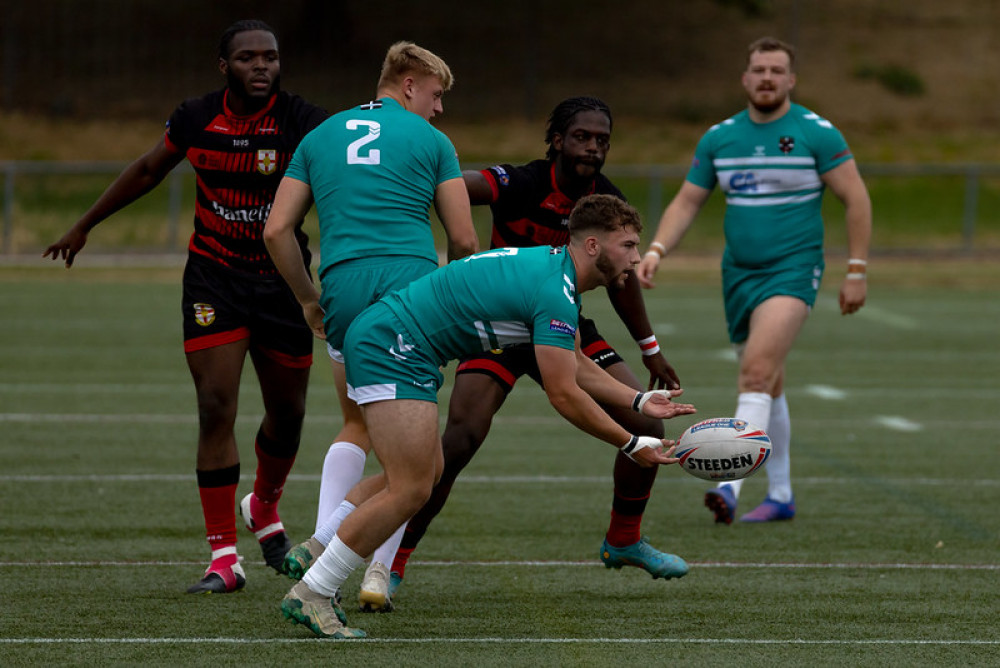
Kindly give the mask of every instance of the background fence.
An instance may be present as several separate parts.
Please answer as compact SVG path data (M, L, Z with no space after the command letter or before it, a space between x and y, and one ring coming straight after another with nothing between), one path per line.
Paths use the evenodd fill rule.
M860 165L872 196L875 224L872 250L877 253L933 252L970 254L1000 250L1000 164L921 165ZM126 164L119 162L0 161L3 178L2 233L0 237L0 254L9 258L39 254L75 222ZM89 238L87 253L179 253L185 249L193 215L194 175L188 163L181 163L159 187L101 225ZM648 236L688 170L686 165L610 165L605 170L644 216ZM724 197L716 191L684 241L685 249L706 250L720 249ZM829 193L824 203L827 226L827 244L831 251L846 249L841 204ZM473 208L482 239L488 239L489 211L484 207ZM306 231L317 238L315 217L307 218Z

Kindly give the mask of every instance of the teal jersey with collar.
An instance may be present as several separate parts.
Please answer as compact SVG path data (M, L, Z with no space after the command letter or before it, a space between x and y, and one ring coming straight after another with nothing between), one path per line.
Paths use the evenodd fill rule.
M320 225L320 276L330 266L347 260L377 256L407 255L425 258L438 264L429 215L437 186L444 181L462 177L456 151L449 139L422 117L405 109L392 98L384 98L335 114L308 134L299 145L285 175L308 184L313 194Z
M574 349L579 314L579 297L577 292L575 267L565 247L538 246L529 248L502 248L478 253L440 268L383 299L411 334L424 340L437 358L439 365L470 354L526 343Z
M691 183L709 189L718 184L726 196L724 263L745 268L761 268L787 264L821 263L823 244L822 197L825 187L819 176L853 157L841 133L829 122L801 105L792 104L789 112L777 120L762 124L753 122L746 110L710 128L698 143L692 165L686 177Z

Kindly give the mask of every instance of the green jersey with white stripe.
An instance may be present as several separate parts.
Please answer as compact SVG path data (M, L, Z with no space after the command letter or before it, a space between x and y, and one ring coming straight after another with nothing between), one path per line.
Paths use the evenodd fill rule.
M440 365L467 355L524 343L548 345L573 350L579 317L579 297L577 293L575 265L565 247L538 246L529 248L503 248L482 252L448 264L382 299L394 311L412 335L422 337L436 356Z
M686 177L691 183L709 189L718 184L726 196L724 264L747 268L765 268L792 262L797 264L822 263L823 235L821 204L824 187L820 175L853 157L841 133L829 122L801 105L792 104L788 113L776 120L762 124L753 122L746 110L710 128L698 143L692 165Z

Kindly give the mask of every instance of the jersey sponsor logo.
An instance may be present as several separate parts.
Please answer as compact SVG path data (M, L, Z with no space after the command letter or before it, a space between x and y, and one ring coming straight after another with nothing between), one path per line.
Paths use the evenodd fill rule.
M206 327L210 325L215 321L216 315L214 307L212 305L203 303L193 303L195 322L201 326Z
M795 145L795 141L793 137L789 136L783 136L779 138L779 148L781 152L787 154L794 150Z
M255 207L236 209L232 209L223 206L215 201L211 202L213 213L227 221L242 222L265 222L269 214L271 207L271 203Z
M556 319L551 319L549 327L550 331L553 331L570 335L575 337L576 330L573 326Z
M259 149L257 152L257 170L264 175L269 175L274 173L277 168L277 153L276 149Z

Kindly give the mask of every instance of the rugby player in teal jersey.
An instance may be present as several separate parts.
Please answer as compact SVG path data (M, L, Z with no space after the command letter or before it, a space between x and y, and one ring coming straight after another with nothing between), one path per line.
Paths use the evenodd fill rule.
M792 519L796 513L790 473L790 419L785 394L785 360L812 307L824 272L822 196L827 186L844 204L849 260L838 298L842 314L855 313L866 301L866 271L871 235L871 203L851 152L841 133L828 121L789 99L795 84L794 47L769 37L751 43L742 83L749 100L747 109L711 128L701 139L685 181L663 214L649 251L644 255L637 272L644 286L649 287L661 259L678 245L717 183L726 195L724 228L726 244L722 260L723 289L729 336L739 355L737 416L768 431L773 449L767 464L768 492L764 502L739 519L750 523ZM705 493L705 505L713 512L716 522L730 524L734 517L742 481L721 484Z
M694 406L671 402L682 390L638 391L614 379L581 351L578 332L579 294L603 285L620 285L639 261L638 246L641 223L635 209L612 195L592 195L581 199L569 217L569 246L495 249L444 266L366 309L351 325L345 340L346 375L351 397L360 404L371 442L385 473L365 481L350 494L361 503L345 518L326 550L282 601L283 615L324 637L361 638L365 632L347 627L345 614L333 600L347 577L424 504L443 468L436 395L443 381L440 366L474 352L532 342L545 392L552 406L573 425L625 452L640 465L649 467L678 462L672 455L675 441L630 433L607 414L598 403L632 409L658 419L694 413Z
M265 242L277 267L294 292L314 333L327 341L344 423L325 457L315 535L292 549L285 563L307 562L321 551L341 519L354 505L342 503L347 492L361 479L370 441L358 406L347 396L342 349L347 328L363 309L386 294L439 267L428 211L433 204L448 236L448 260L458 259L478 250L478 239L472 222L470 204L455 150L449 139L428 122L443 111L442 97L454 80L447 64L433 53L410 42L392 44L385 57L375 99L332 116L301 141L282 180L264 231ZM294 242L294 221L300 219L314 202L319 220L321 261L319 272L321 292L303 269L300 249ZM384 547L386 554L374 563L390 563L399 543L399 536ZM388 584L388 571L370 583L376 597Z

